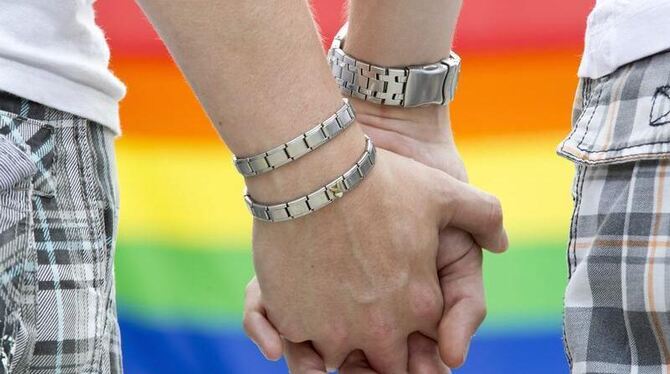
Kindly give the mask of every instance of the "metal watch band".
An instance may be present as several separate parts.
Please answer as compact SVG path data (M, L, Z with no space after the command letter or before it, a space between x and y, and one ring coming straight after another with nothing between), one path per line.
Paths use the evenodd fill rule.
M267 205L254 201L249 194L245 194L244 199L252 215L257 219L268 222L279 222L286 221L298 218L320 209L328 205L338 199L361 183L361 182L369 173L375 164L376 152L375 148L371 140L366 135L366 148L361 158L345 173L321 188L307 195L288 202L274 205Z
M288 142L263 153L249 157L239 158L235 155L234 160L235 167L243 176L249 177L268 172L299 158L303 156L334 138L353 123L355 116L355 111L345 99L342 107L334 114L308 131Z
M348 26L346 23L337 34L328 53L328 60L331 67L332 73L344 96L354 97L375 103L385 105L407 107L413 107L431 104L445 105L453 100L461 67L461 59L453 50L449 57L431 64L402 67L386 67L373 65L356 59L346 54L342 49Z

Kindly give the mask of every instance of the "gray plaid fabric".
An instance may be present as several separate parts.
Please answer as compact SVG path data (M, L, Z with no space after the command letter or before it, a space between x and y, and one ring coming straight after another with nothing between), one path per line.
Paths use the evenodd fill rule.
M558 153L576 162L577 169L573 190L575 206L571 227L568 257L570 279L566 290L564 324L565 342L572 373L633 373L646 374L670 372L670 162L670 53L666 52L624 66L612 74L597 80L582 80L576 99L572 132L559 147Z
M113 149L113 135L99 124L0 92L0 373L118 373L122 372L119 335L114 297L113 258L118 206Z

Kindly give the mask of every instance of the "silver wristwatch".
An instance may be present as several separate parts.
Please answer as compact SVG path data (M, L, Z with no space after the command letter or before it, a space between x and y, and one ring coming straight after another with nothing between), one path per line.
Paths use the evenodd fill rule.
M315 191L305 196L284 203L269 205L257 202L248 194L245 194L245 201L252 215L257 219L268 222L279 222L291 220L304 216L324 207L344 196L349 191L358 186L361 182L370 172L375 164L376 154L375 148L371 140L366 135L366 149L358 161L352 167L339 177Z
M385 105L408 107L413 107L431 104L445 105L453 100L461 66L461 58L452 51L449 57L431 64L402 67L386 67L373 65L356 59L346 54L342 49L348 26L346 23L337 34L328 53L328 58L334 78L341 88L343 95Z

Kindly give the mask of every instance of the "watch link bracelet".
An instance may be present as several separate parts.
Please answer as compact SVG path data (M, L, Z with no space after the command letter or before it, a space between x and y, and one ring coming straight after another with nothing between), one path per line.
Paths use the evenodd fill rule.
M236 168L243 176L248 177L254 176L268 172L299 158L331 140L347 128L355 120L355 111L345 99L342 107L334 114L308 131L288 142L265 152L253 156L241 158L234 156L234 163Z
M426 65L416 65L404 67L386 67L373 65L356 59L346 54L342 49L347 30L348 24L345 23L335 37L328 53L328 59L332 73L344 96L353 97L379 104L392 106L413 107L431 104L445 105L452 101L454 97L461 66L461 59L453 50L448 58Z
M350 169L340 176L323 187L307 195L291 201L279 204L271 205L267 205L254 201L250 194L245 194L244 199L252 215L259 220L269 222L280 222L295 219L309 214L328 205L338 199L358 185L370 172L375 164L376 152L375 148L371 140L366 135L366 149L361 157Z

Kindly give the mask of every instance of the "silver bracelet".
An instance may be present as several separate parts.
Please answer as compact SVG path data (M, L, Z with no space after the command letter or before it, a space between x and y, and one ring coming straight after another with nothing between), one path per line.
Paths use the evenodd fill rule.
M346 54L342 49L348 26L346 23L337 34L328 53L328 59L332 73L344 96L353 97L379 104L392 106L413 107L431 104L445 105L453 100L461 67L461 59L453 50L449 57L431 64L402 67L386 67L370 64L356 59Z
M305 196L281 204L269 205L257 202L248 194L245 194L244 199L252 215L259 220L269 222L280 222L295 219L306 215L322 208L340 198L346 193L356 187L369 173L375 164L376 150L371 140L366 135L366 148L361 158L345 173L321 188Z
M234 155L234 163L236 168L243 176L248 177L254 176L271 171L303 156L334 138L349 126L355 120L355 111L345 99L342 107L334 114L308 131L288 142L265 152L249 157L240 158Z

